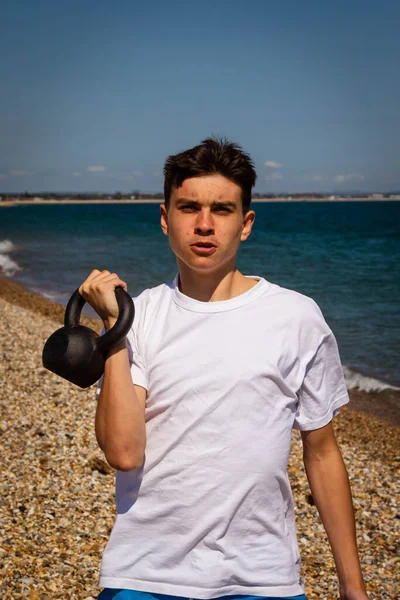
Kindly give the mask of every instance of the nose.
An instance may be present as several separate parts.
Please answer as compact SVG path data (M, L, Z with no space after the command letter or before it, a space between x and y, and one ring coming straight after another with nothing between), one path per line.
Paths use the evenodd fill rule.
M210 210L202 210L198 212L198 214L195 223L195 233L200 234L208 234L214 232L214 224L212 216Z

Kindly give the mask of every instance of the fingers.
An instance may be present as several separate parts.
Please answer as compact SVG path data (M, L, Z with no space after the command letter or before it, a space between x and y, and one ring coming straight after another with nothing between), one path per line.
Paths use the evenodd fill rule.
M107 270L100 271L95 268L89 275L79 288L79 293L83 296L88 295L93 290L98 290L100 285L106 284L110 284L110 288L114 287L121 286L126 292L128 288L126 282L120 279L116 273L111 273Z
M122 287L126 292L127 290L127 283L122 280L119 277L116 273L111 273L111 274L107 271L103 271L101 275L102 275L102 277L95 280L94 285L102 283L100 284L106 284L106 283L114 286L114 288L118 286ZM105 273L109 273L108 275Z
M107 270L100 271L96 269L94 269L90 274L85 281L86 284L86 282L88 283L93 281L94 280L100 280L110 275L110 272Z

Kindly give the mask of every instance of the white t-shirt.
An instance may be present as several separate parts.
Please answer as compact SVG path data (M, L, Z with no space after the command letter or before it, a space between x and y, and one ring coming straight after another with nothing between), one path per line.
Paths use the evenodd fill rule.
M258 283L244 294L225 301L201 302L179 292L177 274L171 283L144 290L134 301L136 310L135 320L127 337L133 382L148 390L145 415L147 442L143 467L129 472L116 472L117 517L102 559L100 586L204 599L234 594L284 596L304 593L294 519L293 500L287 473L287 465L292 429L311 430L325 426L344 404L349 400L335 338L316 303L309 297L254 276Z

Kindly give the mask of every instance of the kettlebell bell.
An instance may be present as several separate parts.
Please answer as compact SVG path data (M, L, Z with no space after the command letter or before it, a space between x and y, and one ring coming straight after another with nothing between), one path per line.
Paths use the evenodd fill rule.
M45 368L80 387L84 389L89 387L100 379L103 374L107 355L111 348L121 342L131 328L134 319L135 311L133 300L130 296L121 286L116 286L115 293L119 309L118 318L114 326L102 336L88 327L80 325L80 317L82 309L86 301L79 292L79 287L72 295L67 305L64 318L64 326L53 333L46 342L43 350L42 361Z

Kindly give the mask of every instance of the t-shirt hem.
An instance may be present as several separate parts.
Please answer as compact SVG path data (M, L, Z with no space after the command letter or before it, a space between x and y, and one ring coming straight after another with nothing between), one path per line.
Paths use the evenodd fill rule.
M295 583L290 585L278 586L244 586L234 585L224 586L217 589L213 588L198 588L190 586L153 582L149 582L141 580L108 577L102 576L99 583L100 587L116 589L124 589L190 598L205 600L216 598L227 595L239 594L242 595L253 595L277 597L299 595L306 593L300 583Z
M307 421L301 424L294 422L293 429L301 431L308 431L324 427L326 425L338 414L340 408L348 403L350 399L347 392L337 398L331 405L329 409L326 414L322 417L311 421Z

